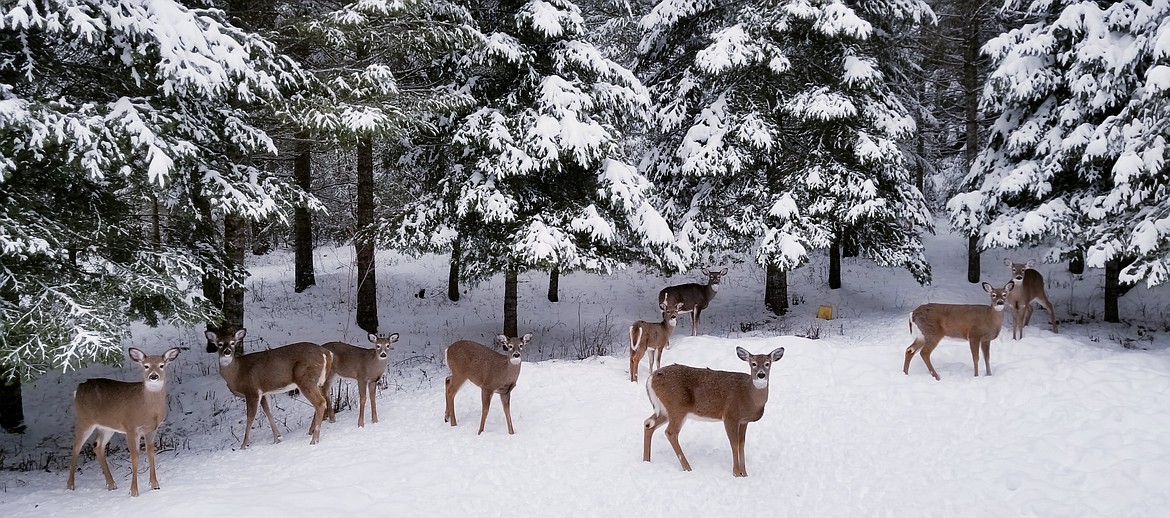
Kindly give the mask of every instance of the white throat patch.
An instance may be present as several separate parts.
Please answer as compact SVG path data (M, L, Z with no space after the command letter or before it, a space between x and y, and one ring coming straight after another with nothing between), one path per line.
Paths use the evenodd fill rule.
M753 377L753 381L752 382L755 387L759 389L768 388L768 379L766 378L762 379Z

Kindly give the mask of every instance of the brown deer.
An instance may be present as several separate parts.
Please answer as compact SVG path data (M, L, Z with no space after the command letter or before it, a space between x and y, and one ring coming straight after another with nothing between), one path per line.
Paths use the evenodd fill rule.
M638 375L638 367L643 356L649 351L649 368L651 373L661 366L661 357L677 324L677 315L683 306L681 302L672 307L665 304L660 304L663 318L662 322L656 322L636 321L630 328L630 380L636 383Z
M671 307L681 303L682 307L678 313L689 313L692 318L692 329L691 336L695 336L701 313L706 308L717 293L721 278L729 271L725 268L721 271L707 271L708 281L707 285L691 283L667 287L660 291L658 298L660 305L664 304Z
M519 338L509 338L504 335L497 335L496 343L506 350L506 354L501 354L477 342L465 340L456 341L447 348L445 357L452 374L445 379L446 408L443 420L453 426L457 425L454 407L454 399L461 386L468 380L482 389L482 412L478 434L482 434L488 413L492 394L499 393L510 434L515 434L510 414L510 393L514 388L520 372L522 348L531 341L532 333Z
M245 433L240 449L247 449L250 443L250 434L258 405L262 407L272 430L275 443L279 443L281 438L266 395L298 389L316 410L308 433L312 436L310 444L318 444L320 428L328 403L324 386L333 369L333 354L315 343L303 342L295 343L268 350L242 354L242 341L246 334L246 329L242 328L234 332L225 333L221 336L212 331L206 331L206 339L217 349L220 374L232 393L244 399L246 404Z
M155 445L156 431L167 415L166 366L175 360L180 350L173 347L161 355L147 356L139 349L129 348L130 359L143 367L143 381L129 382L100 378L90 379L80 384L74 393L74 405L77 420L66 489L74 490L78 454L90 435L97 431L94 449L106 480L108 490L116 490L116 485L106 459L105 448L115 433L125 434L129 448L132 472L130 494L135 497L139 495L137 479L140 441L145 438L151 488L159 489L155 463Z
M330 342L321 346L333 353L334 362L332 374L326 384L328 388L327 395L329 399L328 412L330 423L335 422L335 414L330 393L334 379L338 376L355 380L359 395L359 406L358 427L364 427L365 406L368 392L370 401L372 422L378 423L376 400L377 385L386 370L389 360L389 354L393 344L399 340L399 334L379 335L369 333L368 340L374 344L374 349L367 349L341 342Z
M678 442L678 433L689 415L699 419L723 421L731 446L733 461L733 476L747 477L744 449L747 425L762 418L769 393L769 377L772 364L783 357L784 348L780 347L767 354L753 355L741 347L736 347L737 356L749 364L750 373L710 370L675 364L653 371L647 384L647 393L655 412L644 421L644 461L649 462L651 458L651 443L654 430L667 424L665 434L675 452L684 471L692 470Z
M1016 283L1016 288L1008 298L1008 304L1011 309L1012 321L1013 339L1022 339L1024 335L1024 329L1029 323L1034 310L1032 302L1038 300L1044 305L1048 313L1052 332L1057 334L1057 323L1053 307L1045 292L1045 285L1043 277L1038 271L1034 269L1035 261L1030 259L1027 263L1015 263L1006 258L1003 263L1012 270L1012 281Z
M1008 297L1015 287L1014 281L1010 281L1002 288L995 288L987 282L982 283L982 287L989 295L991 305L953 304L928 303L917 307L910 316L909 327L915 341L905 350L904 374L908 374L909 365L915 353L919 352L931 375L937 380L941 379L931 363L930 355L943 337L965 339L969 341L975 376L979 375L978 363L980 347L984 358L986 376L990 376L989 353L990 342L998 337L1001 329Z

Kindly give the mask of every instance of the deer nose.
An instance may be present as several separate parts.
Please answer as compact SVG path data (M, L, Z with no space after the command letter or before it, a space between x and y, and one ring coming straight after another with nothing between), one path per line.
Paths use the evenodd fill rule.
M765 379L767 377L767 373L766 373L762 371L757 373L757 378L761 379Z
M152 381L156 381L159 379L159 375L157 374L151 373L153 374L149 375L149 379Z

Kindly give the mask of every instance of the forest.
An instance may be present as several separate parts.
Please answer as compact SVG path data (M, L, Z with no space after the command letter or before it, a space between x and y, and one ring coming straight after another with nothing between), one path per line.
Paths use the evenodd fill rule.
M1131 290L1163 285L1170 273L1170 167L1166 166L1170 99L1170 8L1166 1L1007 0L1001 5L970 0L811 0L736 2L709 0L357 0L9 0L0 7L0 363L4 428L19 428L20 381L121 360L134 323L222 329L244 325L249 261L275 250L293 250L296 293L311 290L320 271L312 250L325 244L352 246L356 289L351 319L366 333L379 332L377 251L447 256L449 300L495 275L504 275L502 334L517 337L517 278L532 271L547 274L549 301L557 300L559 276L582 272L605 276L635 266L673 275L739 258L761 270L762 308L781 316L799 296L787 281L819 253L829 258L824 281L832 290L843 286L843 257L906 271L921 285L933 281L923 242L940 219L967 238L967 281L980 282L981 255L989 249L1025 249L1052 268L1105 271L1101 320L1121 322L1118 300Z

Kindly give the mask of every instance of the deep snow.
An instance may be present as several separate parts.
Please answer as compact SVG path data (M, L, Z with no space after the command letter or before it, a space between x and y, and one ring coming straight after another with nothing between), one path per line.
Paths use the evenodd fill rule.
M323 511L375 513L392 516L567 516L774 513L786 516L1161 516L1170 506L1170 354L1166 346L1166 289L1135 288L1122 302L1129 325L1098 324L1102 279L1098 272L1073 277L1059 265L1040 265L1061 322L1060 334L1047 331L1047 314L1039 308L1024 340L1012 341L1008 319L990 351L993 376L973 378L967 345L946 339L932 356L942 381L934 381L916 357L907 376L901 373L903 353L910 340L906 316L920 302L983 303L984 291L965 281L964 239L947 234L926 239L935 284L921 288L905 273L847 259L842 290L825 289L823 260L791 273L791 293L800 302L789 317L771 320L761 308L762 276L751 264L721 264L732 269L700 325L700 337L686 337L691 321L684 315L663 361L746 372L733 350L738 345L758 354L783 345L787 352L772 370L771 398L763 418L747 428L747 479L732 478L730 449L721 424L691 420L679 439L695 471L682 472L661 430L655 435L652 463L642 463L642 421L652 412L642 384L628 382L626 327L636 319L656 319L654 296L663 285L703 280L699 272L667 278L636 268L605 277L577 273L562 277L561 303L546 302L544 274L522 275L520 331L535 333L512 400L516 435L508 436L498 398L494 398L484 434L478 437L479 390L466 385L455 403L461 425L452 428L443 422L442 348L459 338L490 342L501 321L502 279L467 288L460 303L446 301L444 257L411 259L384 252L379 260L382 332L400 332L385 390L379 392L381 422L356 428L356 409L345 410L323 428L321 444L308 445L309 406L300 397L276 396L273 403L285 441L274 445L266 421L259 415L251 449L239 452L244 402L231 397L195 329L137 329L130 345L155 355L173 344L188 347L169 370L170 414L162 429L158 469L162 489L129 498L129 462L121 436L112 440L110 458L120 488L108 492L88 446L72 493L64 488L73 423L69 394L80 380L98 375L134 380L135 367L94 366L68 374L52 373L24 386L27 434L0 434L0 516L313 516ZM318 250L318 287L300 296L291 291L291 255L257 258L247 302L250 351L300 340L366 342L348 314L353 292L348 248ZM1007 282L1006 253L991 251L984 255L984 279L997 284ZM820 303L833 305L837 319L823 322L812 317ZM609 353L577 361L545 358L586 356L602 344Z

